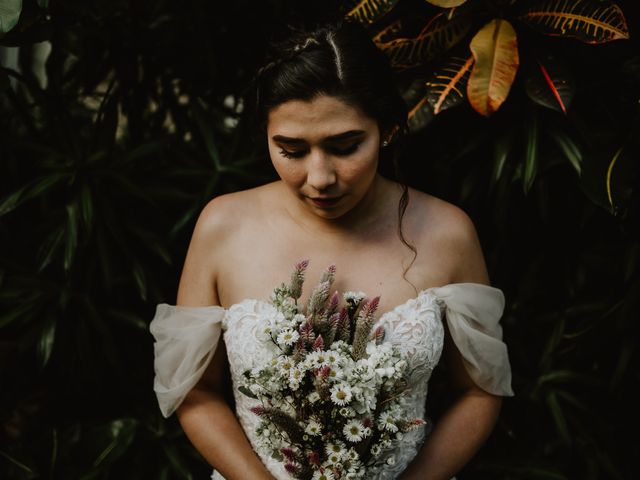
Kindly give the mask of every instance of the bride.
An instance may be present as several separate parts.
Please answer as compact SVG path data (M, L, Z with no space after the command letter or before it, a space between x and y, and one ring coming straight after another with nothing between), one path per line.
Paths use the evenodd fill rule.
M212 478L239 479L289 478L281 464L258 447L251 400L236 391L243 371L267 359L255 334L257 325L273 309L268 301L273 288L288 279L292 266L302 259L310 258L307 279L319 279L326 265L335 264L337 271L334 287L339 291L365 291L369 297L380 295L379 320L388 333L385 339L399 346L410 365L410 413L424 418L429 375L440 361L444 361L456 399L427 436L422 429L412 437L408 435L387 458L386 465L366 478L451 479L472 457L492 431L500 410L503 396L513 395L509 362L499 322L504 306L504 295L491 285L473 222L461 209L436 197L411 189L382 175L380 171L391 171L406 122L406 107L394 86L388 63L361 27L344 22L296 35L279 49L279 57L258 72L257 115L262 120L271 160L281 180L260 187L214 198L202 211L192 236L178 290L177 306L160 304L150 328L155 337L155 389L164 416L175 412L190 441L215 470ZM305 303L311 288L305 288L301 298Z

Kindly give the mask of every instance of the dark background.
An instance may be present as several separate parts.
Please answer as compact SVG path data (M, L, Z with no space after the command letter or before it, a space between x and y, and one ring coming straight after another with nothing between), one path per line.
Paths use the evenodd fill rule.
M211 470L185 439L175 417L163 420L153 392L153 340L147 328L158 302L174 303L178 279L195 219L206 201L217 195L257 185L275 178L263 141L252 122L251 105L238 108L239 99L249 98L253 73L264 63L267 42L285 35L287 23L311 24L341 16L348 1L216 1L52 0L46 8L26 0L19 25L1 40L0 108L0 479L155 479L208 478ZM632 40L590 45L573 39L543 37L514 22L519 36L563 58L575 81L575 95L567 116L529 101L521 69L506 103L490 118L481 117L466 104L442 113L408 139L401 167L408 184L461 206L473 219L480 235L493 285L503 289L507 302L502 323L513 369L514 397L507 399L492 437L457 479L632 479L640 453L638 426L639 210L638 172L640 75L639 20L634 0L618 1L627 18ZM442 372L437 369L430 388L429 407L435 419L446 405ZM423 1L400 1L398 14L430 14ZM530 188L523 187L526 162L534 162L537 172ZM611 201L607 198L606 170L618 153L611 175ZM401 86L421 73L399 72ZM45 64L41 60L46 41L52 45Z

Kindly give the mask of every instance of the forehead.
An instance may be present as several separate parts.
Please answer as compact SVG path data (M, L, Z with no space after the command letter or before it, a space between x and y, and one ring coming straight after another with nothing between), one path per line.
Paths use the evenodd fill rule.
M300 100L291 100L277 106L269 112L267 127L269 136L276 134L294 138L302 138L309 139L326 137L351 130L369 130L378 128L376 121L364 114L362 110L335 97L320 95L308 101Z

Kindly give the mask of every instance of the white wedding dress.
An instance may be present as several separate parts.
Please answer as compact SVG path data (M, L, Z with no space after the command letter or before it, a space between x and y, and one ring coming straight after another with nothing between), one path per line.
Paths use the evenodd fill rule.
M381 315L376 323L385 327L385 342L392 342L406 355L411 389L407 416L425 418L425 404L430 376L440 359L443 347L445 318L452 338L462 355L464 364L470 376L479 387L495 395L512 396L510 364L506 345L502 341L502 329L499 322L504 309L504 295L500 289L478 283L454 283L421 291L417 296ZM266 363L272 354L264 342L261 326L276 309L264 300L246 299L226 309L219 306L193 307L158 305L150 329L155 338L155 374L154 387L162 413L166 417L172 414L200 378L211 359L222 334L226 346L235 396L237 417L247 437L265 465L277 479L291 479L280 462L256 450L257 441L255 431L260 419L249 410L258 403L237 390L245 370ZM425 429L418 429L406 434L395 449L386 452L384 467L372 472L368 478L377 480L396 479L415 457L425 438ZM221 480L222 476L214 471L212 479Z

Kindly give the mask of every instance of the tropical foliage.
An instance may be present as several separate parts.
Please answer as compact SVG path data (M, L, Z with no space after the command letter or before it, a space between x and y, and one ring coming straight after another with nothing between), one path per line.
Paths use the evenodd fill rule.
M493 282L505 291L507 306L503 323L514 371L515 398L506 400L499 423L488 443L458 478L633 478L637 417L633 393L638 387L637 317L640 297L638 180L640 69L635 1L537 0L262 1L248 2L85 0L0 0L0 477L8 479L45 478L207 478L209 469L181 433L175 417L163 421L152 392L152 339L147 329L156 303L172 300L194 220L208 198L274 179L262 142L251 122L250 94L252 73L263 63L265 40L283 34L286 22L315 22L347 14L368 25L376 42L391 58L412 113L402 168L413 186L462 206L476 222ZM443 371L435 371L428 407L436 414L447 406Z

